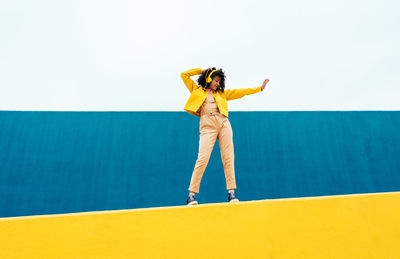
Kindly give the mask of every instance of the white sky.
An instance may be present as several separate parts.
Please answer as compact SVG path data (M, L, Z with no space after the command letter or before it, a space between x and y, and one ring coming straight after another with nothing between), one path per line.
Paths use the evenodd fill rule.
M139 110L182 111L189 94L180 77L180 73L188 69L199 67L204 68L214 66L226 72L226 89L260 86L266 77L271 79L265 91L229 102L229 110L400 110L400 5L398 1L376 0L297 1L293 0L279 1L176 1L123 1L119 0L101 1L49 1L38 0L34 1L1 1L0 10L0 110L48 110L131 111Z

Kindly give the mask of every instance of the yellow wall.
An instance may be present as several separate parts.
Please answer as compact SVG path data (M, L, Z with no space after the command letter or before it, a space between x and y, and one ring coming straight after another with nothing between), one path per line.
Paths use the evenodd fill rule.
M180 206L174 207L70 214L42 216L7 218L0 219L0 258L179 258L331 258L400 258L400 192L388 193L288 199L255 201L232 204L225 203L200 205L193 207Z

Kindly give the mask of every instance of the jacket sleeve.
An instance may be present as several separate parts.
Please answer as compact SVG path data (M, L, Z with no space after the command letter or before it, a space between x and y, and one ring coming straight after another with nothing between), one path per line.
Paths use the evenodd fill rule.
M225 93L226 100L232 100L242 98L243 96L252 94L256 93L261 92L261 86L258 87L250 88L228 89L224 91Z
M189 77L192 76L197 75L202 73L202 69L200 68L195 68L193 69L192 69L185 71L181 73L181 77L186 86L190 92L191 92L199 86Z

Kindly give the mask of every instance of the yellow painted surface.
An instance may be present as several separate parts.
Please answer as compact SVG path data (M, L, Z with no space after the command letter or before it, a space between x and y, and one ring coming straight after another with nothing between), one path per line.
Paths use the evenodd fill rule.
M191 207L182 206L163 208L141 209L26 217L4 218L0 219L0 258L325 258L400 258L400 192L388 193L271 200L244 202L233 204L225 203L200 205Z

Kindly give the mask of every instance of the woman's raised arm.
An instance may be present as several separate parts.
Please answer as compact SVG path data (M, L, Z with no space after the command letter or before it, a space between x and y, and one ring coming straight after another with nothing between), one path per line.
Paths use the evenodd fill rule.
M190 92L191 92L199 86L189 77L192 76L202 74L203 70L200 68L193 68L195 69L190 69L181 73L181 77L186 86Z
M248 88L232 89L228 89L224 91L225 93L226 100L232 100L242 98L243 96L252 94L263 91L266 85L269 81L269 79L265 79L262 85L262 86L257 87L253 88Z
M253 93L261 92L261 86L253 88L247 88L231 89L227 89L224 91L226 99L227 100L232 100L241 98L246 95L255 94Z

